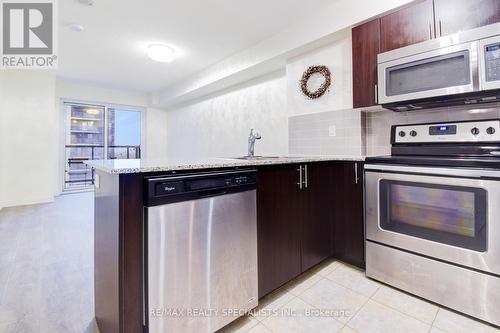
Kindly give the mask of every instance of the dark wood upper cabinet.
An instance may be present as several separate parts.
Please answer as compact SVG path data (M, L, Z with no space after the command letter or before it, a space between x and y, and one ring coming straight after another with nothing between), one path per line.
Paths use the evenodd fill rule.
M376 89L378 81L377 76L377 54L385 52L431 39L490 24L500 22L500 0L424 0L384 16L365 23L352 29L353 92L353 108L368 107L378 104Z
M426 0L387 15L380 19L381 43L381 53L431 39L435 37L434 21L433 0Z
M377 83L377 55L380 51L380 27L379 20L377 19L356 27L352 29L352 44L353 66L353 104L354 108L373 106L377 104L377 95L376 91Z
M500 22L500 0L434 0L436 33L437 37L439 37L482 26L495 23Z
M297 183L299 179L298 165L289 165L264 168L259 169L258 174L257 203L257 227L258 249L258 277L259 297L266 295L297 276L301 273L301 236L300 215L303 211L303 202Z

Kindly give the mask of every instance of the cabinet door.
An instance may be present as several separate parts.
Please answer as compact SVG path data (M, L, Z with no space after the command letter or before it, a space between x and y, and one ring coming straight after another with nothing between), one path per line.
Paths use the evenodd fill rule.
M402 47L435 38L433 4L433 0L426 0L387 15L380 19L381 31L381 52L385 52Z
M258 248L258 270L259 298L278 288L301 273L301 250L300 219L299 215L303 208L304 202L300 198L301 193L298 187L299 176L298 165L259 168L258 178L257 201L257 226Z
M339 168L336 178L338 182L336 198L334 204L334 208L335 219L333 232L334 236L333 244L335 257L346 262L362 267L365 265L364 252L364 232L363 209L363 185L362 162L345 162L341 168Z
M353 72L353 104L354 108L373 106L377 104L377 95L376 91L377 85L377 55L380 49L380 27L379 20L377 19L356 27L352 29L352 50Z
M460 31L466 30L494 23L500 22L500 1L496 0L434 0L436 24L436 33L438 37L456 33Z
M301 249L302 267L302 271L305 271L329 257L332 256L333 215L332 202L336 201L335 180L336 169L341 165L334 163L309 163L305 172L307 179L307 188L302 189L303 199L306 205L305 215L301 223L302 229L302 244Z

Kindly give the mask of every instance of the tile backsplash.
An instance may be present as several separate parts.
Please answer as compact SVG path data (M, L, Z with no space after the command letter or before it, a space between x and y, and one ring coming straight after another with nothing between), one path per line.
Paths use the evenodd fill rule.
M364 114L358 110L346 109L295 116L289 118L289 154L320 155L365 155L364 149L365 145L363 140Z
M390 154L390 130L392 125L433 122L444 122L500 118L500 103L494 103L471 107L452 107L400 113L387 110L372 112L362 112L358 110L349 109L294 116L289 118L289 154L328 155L362 155L373 156Z

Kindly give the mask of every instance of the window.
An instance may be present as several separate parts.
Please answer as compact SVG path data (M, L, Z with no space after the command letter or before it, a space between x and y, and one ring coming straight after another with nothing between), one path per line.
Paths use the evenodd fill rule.
M141 137L141 111L136 111L124 110L113 108L108 108L108 158L113 159L120 159L139 158L134 156L141 154L135 149L140 149Z
M94 174L91 168L84 164L84 160L95 159L130 159L141 158L141 136L142 112L136 109L121 107L80 103L64 102L64 107L66 116L65 155L65 169L64 190L77 190L86 189L94 185Z

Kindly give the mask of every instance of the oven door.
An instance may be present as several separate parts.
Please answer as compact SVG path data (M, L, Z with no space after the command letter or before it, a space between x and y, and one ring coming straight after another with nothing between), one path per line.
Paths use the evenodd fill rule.
M366 239L371 241L456 264L496 274L500 274L500 192L500 171L414 167L383 165L365 165L366 176L365 201Z
M475 92L479 90L478 53L478 42L471 42L428 51L422 50L414 55L396 59L378 64L379 90L379 103L383 104L415 100L433 97Z

